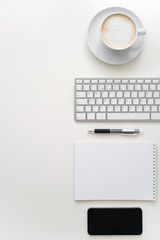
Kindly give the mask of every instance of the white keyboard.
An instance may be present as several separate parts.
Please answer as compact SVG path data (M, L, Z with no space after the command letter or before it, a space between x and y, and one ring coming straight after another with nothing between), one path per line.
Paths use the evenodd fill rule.
M128 121L134 120L141 121L160 121L160 78L122 78L124 79L116 78L118 79L108 78L97 79L91 78L76 78L75 81L75 121L120 121L118 120Z

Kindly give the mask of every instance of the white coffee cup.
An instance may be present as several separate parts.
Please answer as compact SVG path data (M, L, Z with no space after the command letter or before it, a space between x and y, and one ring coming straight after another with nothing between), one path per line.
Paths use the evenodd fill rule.
M127 49L133 45L137 38L142 36L142 35L146 34L146 30L143 28L137 28L137 27L133 18L132 18L128 15L121 13L116 13L113 13L105 18L101 25L100 33L103 43L109 48L113 50L123 50Z

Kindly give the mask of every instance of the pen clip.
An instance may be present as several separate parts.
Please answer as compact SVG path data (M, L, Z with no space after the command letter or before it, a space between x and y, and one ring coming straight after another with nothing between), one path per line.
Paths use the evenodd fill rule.
M139 134L140 132L140 130L138 129L122 129L122 133L120 134L125 135L134 135L135 136Z
M137 133L122 133L121 135L125 136L129 135L130 136L137 136L139 134Z

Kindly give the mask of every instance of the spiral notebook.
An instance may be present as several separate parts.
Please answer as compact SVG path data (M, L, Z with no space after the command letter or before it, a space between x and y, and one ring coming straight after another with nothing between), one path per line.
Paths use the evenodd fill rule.
M156 148L155 144L149 143L116 143L94 142L82 142L80 143L75 143L75 200L156 200Z

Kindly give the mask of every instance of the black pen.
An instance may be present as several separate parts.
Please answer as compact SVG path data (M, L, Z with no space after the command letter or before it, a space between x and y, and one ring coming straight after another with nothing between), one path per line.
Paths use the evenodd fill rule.
M106 134L111 133L119 133L123 135L136 135L141 132L140 131L139 129L93 129L95 130L90 130L87 132L92 133L108 133Z

